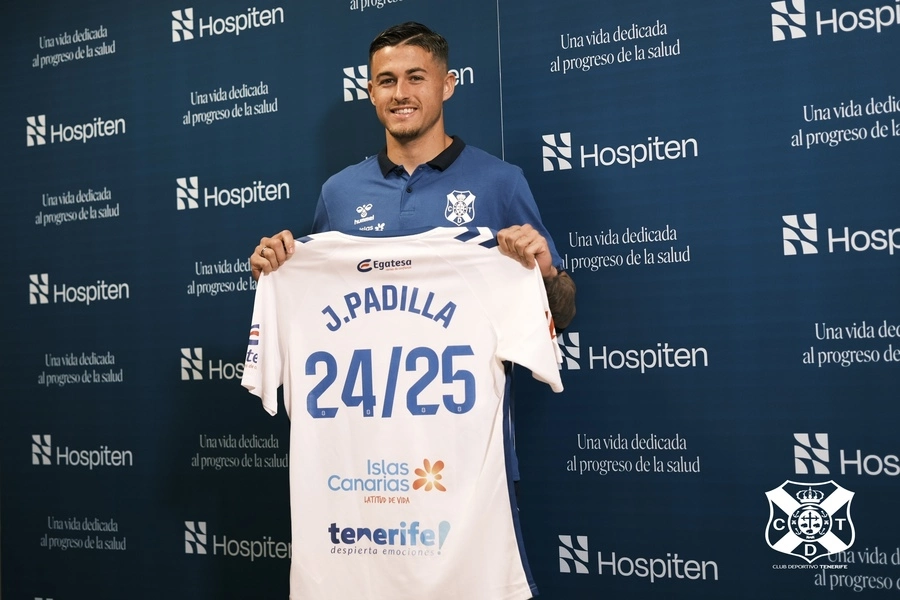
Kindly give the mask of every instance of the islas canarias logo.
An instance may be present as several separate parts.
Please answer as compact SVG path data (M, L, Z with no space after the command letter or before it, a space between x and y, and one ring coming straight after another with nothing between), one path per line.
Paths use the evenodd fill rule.
M413 490L446 492L442 472L446 464L441 460L432 461L424 458L421 467L412 468L408 462L399 462L382 459L368 458L365 462L361 472L335 473L327 477L327 487L334 492L361 492L404 493Z
M439 460L433 463L425 458L422 468L416 468L414 472L418 477L413 483L413 489L416 490L422 489L427 492L434 490L442 492L448 491L441 482L442 476L440 473L444 467L443 461Z

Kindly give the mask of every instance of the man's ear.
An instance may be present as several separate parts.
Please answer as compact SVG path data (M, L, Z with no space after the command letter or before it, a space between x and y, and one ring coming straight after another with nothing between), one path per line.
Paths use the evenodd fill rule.
M456 76L454 72L448 71L444 81L444 87L443 100L445 101L449 99L453 94L455 89L456 81Z

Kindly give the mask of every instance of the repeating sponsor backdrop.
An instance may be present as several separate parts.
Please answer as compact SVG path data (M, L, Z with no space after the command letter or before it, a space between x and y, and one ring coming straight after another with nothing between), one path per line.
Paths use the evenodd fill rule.
M2 597L11 599L285 598L290 558L287 418L269 416L240 385L254 289L246 257L261 236L286 228L307 233L320 185L330 174L379 150L384 138L366 95L368 41L387 25L411 19L429 23L448 38L459 86L446 107L448 131L523 168L568 269L579 286L579 316L561 336L565 393L557 396L523 376L517 379L517 435L522 472L521 517L530 564L546 599L896 597L900 592L900 435L900 276L900 68L900 5L890 0L759 0L725 3L523 1L344 0L336 2L189 0L179 3L17 3L3 9L7 29L3 65L3 305L9 313L3 361L1 521Z

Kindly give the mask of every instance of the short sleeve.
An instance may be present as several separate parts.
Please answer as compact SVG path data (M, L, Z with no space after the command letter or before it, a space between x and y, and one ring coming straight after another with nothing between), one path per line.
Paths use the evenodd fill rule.
M278 333L279 328L275 289L275 274L260 276L256 292L242 380L242 386L261 399L264 408L274 416L277 412L277 389L282 385L284 359Z
M510 361L528 368L536 379L548 384L554 392L562 392L563 388L559 373L560 354L555 339L555 331L550 313L543 281L537 268L527 270L504 256L502 260L510 260L510 268L519 271L527 271L513 278L513 285L503 287L504 302L495 307L494 319L498 338L497 354L500 359Z

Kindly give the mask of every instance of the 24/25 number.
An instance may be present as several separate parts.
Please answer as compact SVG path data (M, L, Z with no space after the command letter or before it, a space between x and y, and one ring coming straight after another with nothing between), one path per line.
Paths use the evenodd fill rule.
M463 414L471 410L475 402L475 377L471 371L464 369L454 369L454 358L475 355L469 345L453 345L445 348L439 357L435 350L425 347L416 347L409 351L403 360L403 348L398 346L392 348L384 394L381 418L391 418L401 363L406 373L418 373L423 365L425 370L406 392L407 410L413 415L435 415L441 404L429 404L421 402L419 397L440 375L441 383L452 384L458 381L463 383L463 392L461 398L454 393L443 393L442 398L445 408L455 414ZM373 388L373 362L371 349L355 349L352 354L341 392L341 401L348 407L362 406L364 417L373 417L377 401ZM313 418L334 418L339 408L334 407L320 407L318 403L320 398L338 379L338 363L333 355L324 351L315 351L308 358L305 365L305 375L319 375L319 365L324 365L324 375L307 395L307 411Z

